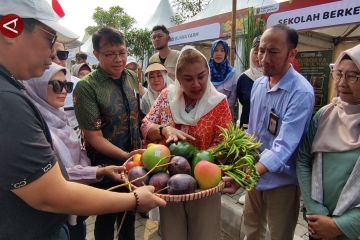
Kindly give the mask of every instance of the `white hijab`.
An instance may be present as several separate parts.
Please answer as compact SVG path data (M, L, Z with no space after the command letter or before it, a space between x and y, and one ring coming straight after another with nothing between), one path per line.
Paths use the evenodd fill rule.
M68 168L80 164L81 158L81 152L79 140L76 134L69 124L63 108L55 108L48 104L48 82L57 72L62 71L66 72L65 68L54 63L48 68L41 77L23 81L26 89L26 93L30 96L30 98L39 110L48 126L52 137L54 149L56 154L65 167ZM66 74L67 81L71 81L68 78L69 74Z
M149 80L147 80L148 82L148 86L147 90L143 96L142 98L143 106L143 110L145 114L147 114L157 97L159 96L160 92L158 92L153 89L152 88L150 83ZM166 71L160 70L162 76L164 80L164 83L165 87L171 84L172 84L173 80L171 80ZM148 79L148 75L147 78Z
M252 60L252 56L254 49L253 47L250 52L250 60L249 58L250 65L249 69L248 69L244 72L248 77L254 81L264 75L260 68L256 67L255 63Z
M217 91L211 82L210 76L210 69L208 65L207 66L209 74L207 85L204 94L201 98L196 104L194 108L188 113L185 110L185 102L183 89L177 79L177 72L179 60L183 58L184 51L194 51L203 58L207 63L206 57L198 50L191 46L184 46L181 51L176 65L175 72L175 83L168 86L168 97L169 103L173 118L176 124L181 124L186 125L195 126L202 117L208 113L213 109L224 99L226 99L225 95Z

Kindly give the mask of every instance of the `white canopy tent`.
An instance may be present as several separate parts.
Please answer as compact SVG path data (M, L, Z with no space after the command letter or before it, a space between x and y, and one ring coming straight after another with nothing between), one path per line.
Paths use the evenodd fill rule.
M174 22L171 22L171 18L175 15L174 11L169 1L170 0L160 0L160 1L156 9L147 22L143 27L148 29L151 30L154 26L159 25L164 25L168 28L174 26Z

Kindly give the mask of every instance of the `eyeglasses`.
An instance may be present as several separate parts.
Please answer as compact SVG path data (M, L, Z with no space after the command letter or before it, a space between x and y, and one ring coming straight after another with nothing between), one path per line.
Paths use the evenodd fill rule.
M43 28L39 26L39 29L46 33L51 37L49 38L48 39L50 43L50 48L54 48L53 47L57 39L57 35L48 31Z
M119 53L111 52L107 53L99 52L105 56L105 58L109 59L114 60L119 56L120 58L125 57L127 56L127 52L117 52Z
M345 77L348 83L353 84L355 84L360 78L360 74L355 72L348 72L344 73L341 71L337 70L333 70L332 73L333 78L337 81L339 81Z
M53 89L54 93L59 94L61 94L64 88L66 88L65 89L67 93L71 93L73 90L73 82L62 81L58 80L50 80L48 83L48 85L51 85Z
M59 60L67 60L69 53L69 51L57 51L56 54Z

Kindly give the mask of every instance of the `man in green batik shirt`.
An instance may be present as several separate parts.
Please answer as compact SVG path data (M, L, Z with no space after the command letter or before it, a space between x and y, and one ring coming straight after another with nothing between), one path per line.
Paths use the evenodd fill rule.
M138 103L134 86L136 86L137 80L135 73L125 69L127 58L127 51L124 37L120 31L110 28L102 28L95 33L92 38L94 53L99 62L99 67L77 84L74 94L74 104L77 119L85 137L86 149L92 165L105 165L109 164L121 165L128 158L137 153L142 153L143 150L135 150L141 148L141 143L139 129L139 118ZM94 233L95 239L108 240L114 240L114 224L117 219L118 225L121 221L124 213L117 213L97 216ZM119 239L134 239L134 224L135 218L133 213L127 212L119 234ZM118 184L109 179L105 178L94 185L98 187L105 189Z

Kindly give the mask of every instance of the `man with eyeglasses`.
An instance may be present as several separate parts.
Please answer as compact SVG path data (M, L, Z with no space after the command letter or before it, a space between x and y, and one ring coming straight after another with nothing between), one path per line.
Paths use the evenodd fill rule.
M0 4L0 19L11 13L21 17L24 24L24 29L17 37L13 38L0 34L0 124L1 128L0 133L0 194L1 198L0 211L0 239L58 240L69 240L67 228L64 224L69 214L78 215L88 215L122 211L128 209L135 209L146 211L158 205L165 205L164 201L152 194L153 188L145 187L135 190L135 193L123 194L101 190L77 183L66 181L67 174L62 164L57 159L52 148L52 139L48 128L38 109L24 93L24 87L19 80L28 80L35 77L40 77L51 64L52 54L52 49L56 39L61 42L69 42L74 40L78 37L64 28L58 22L59 18L47 0L13 0Z
M163 25L157 25L155 26L154 26L151 32L151 40L154 47L158 52L151 56L149 60L149 64L154 63L160 63L164 65L167 70L169 76L173 81L175 78L175 68L179 55L179 51L169 48L168 43L170 40L169 32L167 28Z
M87 152L93 166L102 165L121 165L129 158L137 153L142 153L144 150L138 150L141 146L141 142L139 128L139 108L136 94L134 90L137 85L138 81L135 73L125 68L127 60L127 50L125 40L123 34L118 30L111 28L105 27L98 30L92 37L94 53L99 62L98 68L86 76L83 80L79 81L75 89L74 94L75 113L80 127L84 134ZM94 232L95 239L108 240L114 240L114 222L121 226L119 233L119 239L125 239L130 240L134 239L134 226L135 218L134 213L130 212L113 214L98 215L96 219ZM107 189L117 184L111 179L105 177L102 181L93 185L100 188ZM125 191L128 189L124 188L119 191Z

